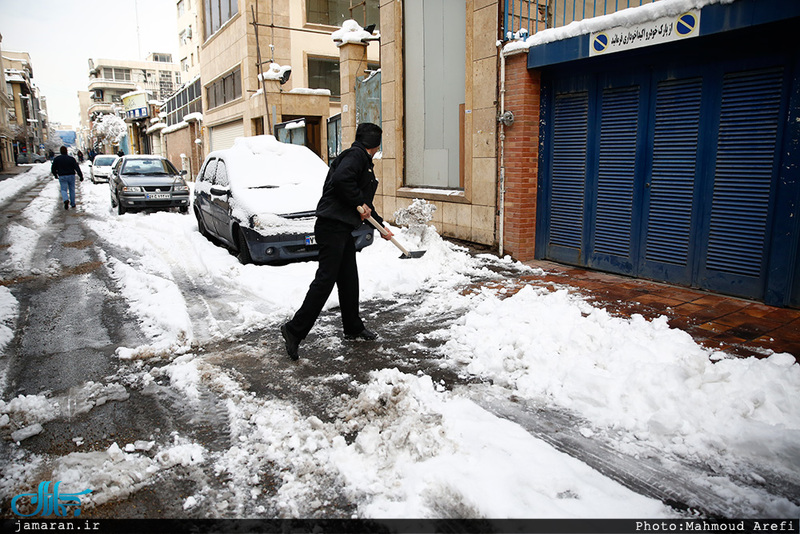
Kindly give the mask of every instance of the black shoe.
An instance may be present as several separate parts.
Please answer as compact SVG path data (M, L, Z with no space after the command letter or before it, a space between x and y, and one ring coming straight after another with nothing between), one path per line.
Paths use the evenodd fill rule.
M373 341L377 339L378 335L374 332L366 328L358 334L353 335L351 334L346 334L344 339L351 340L358 340Z
M69 206L69 201L64 201L64 209L67 210L68 210Z
M282 335L285 341L285 346L288 354L291 360L295 361L299 359L298 349L299 349L300 340L293 335L288 329L287 325L283 324L280 329Z

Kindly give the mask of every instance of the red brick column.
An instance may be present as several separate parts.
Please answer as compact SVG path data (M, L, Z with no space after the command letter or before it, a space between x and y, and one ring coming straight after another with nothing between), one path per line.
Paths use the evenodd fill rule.
M505 172L504 239L504 254L508 254L520 262L534 259L535 247L540 121L540 107L541 85L539 72L527 70L527 54L521 53L506 58L505 92L505 109L514 112L514 124L505 128L504 155Z

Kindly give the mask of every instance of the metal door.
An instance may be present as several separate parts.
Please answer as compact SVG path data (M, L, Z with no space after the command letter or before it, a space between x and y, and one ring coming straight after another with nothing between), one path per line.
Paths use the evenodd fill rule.
M633 69L633 74L599 72L589 75L555 78L546 83L545 120L540 221L542 257L623 274L645 277L763 300L767 292L774 219L797 220L775 207L781 163L782 131L786 122L790 82L779 58L764 58L725 63ZM773 267L773 271L791 269L781 257Z

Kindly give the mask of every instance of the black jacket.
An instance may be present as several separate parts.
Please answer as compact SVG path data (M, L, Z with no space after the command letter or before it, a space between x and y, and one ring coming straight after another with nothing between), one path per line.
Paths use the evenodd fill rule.
M362 144L356 140L352 146L344 151L332 161L324 184L322 196L317 207L317 216L321 218L330 219L345 223L355 228L359 227L362 223L357 207L366 204L372 209L372 216L378 223L382 224L383 220L377 213L373 206L373 200L379 184L374 174L372 159Z
M61 176L75 175L76 173L83 180L83 176L77 161L72 157L65 154L61 154L53 159L51 167L51 171L56 177Z

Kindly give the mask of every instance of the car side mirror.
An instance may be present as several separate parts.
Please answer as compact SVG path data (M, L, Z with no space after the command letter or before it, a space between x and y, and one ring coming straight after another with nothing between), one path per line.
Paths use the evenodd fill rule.
M217 186L212 186L210 189L211 194L217 196L226 196L230 195L230 190L226 188L222 188Z
M181 170L179 174L182 176L184 176L188 175L188 171L186 170Z

